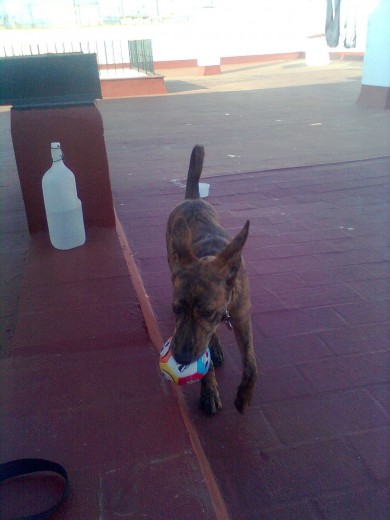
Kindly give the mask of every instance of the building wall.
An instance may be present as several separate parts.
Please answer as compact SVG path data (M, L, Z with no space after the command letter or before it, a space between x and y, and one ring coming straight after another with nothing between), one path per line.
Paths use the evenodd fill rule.
M81 48L89 42L123 41L125 48L127 40L138 39L152 39L153 44L154 61L169 61L195 59L213 56L217 57L244 56L305 51L307 37L324 29L326 0L215 0L212 8L201 8L188 11L192 15L175 20L169 19L158 22L134 22L130 25L86 27L75 26L64 28L58 28L0 31L0 55L29 54L36 44L47 44L50 53L50 45L75 42L76 46L81 42ZM378 0L351 0L356 2L358 13L358 34L356 51L364 51L365 46L368 6ZM122 59L113 52L111 62ZM198 5L211 3L204 0ZM107 53L107 48L103 49L98 52Z

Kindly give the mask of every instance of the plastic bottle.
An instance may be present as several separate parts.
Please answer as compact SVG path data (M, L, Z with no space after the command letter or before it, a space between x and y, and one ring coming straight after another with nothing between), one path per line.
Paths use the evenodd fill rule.
M74 174L66 167L63 161L63 156L60 143L54 141L51 145L51 153L53 162L52 166L44 175L42 181L43 194L50 239L53 246L58 249L67 250L83 245L86 240L81 200L78 198L75 178Z

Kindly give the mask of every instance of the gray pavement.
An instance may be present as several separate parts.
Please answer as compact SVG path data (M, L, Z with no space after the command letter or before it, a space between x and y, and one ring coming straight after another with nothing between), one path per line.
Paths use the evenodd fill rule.
M166 84L171 94L167 96L99 101L104 120L108 153L112 164L113 185L115 190L115 176L125 177L131 185L142 183L152 174L164 179L183 178L186 173L182 165L187 163L188 150L196 143L203 143L208 151L203 175L254 171L386 156L390 153L390 115L388 111L368 109L356 104L361 85L362 61L337 61L323 67L306 67L303 60L223 67L223 74L219 76L199 77L192 71L192 76L172 76L173 71L167 71Z

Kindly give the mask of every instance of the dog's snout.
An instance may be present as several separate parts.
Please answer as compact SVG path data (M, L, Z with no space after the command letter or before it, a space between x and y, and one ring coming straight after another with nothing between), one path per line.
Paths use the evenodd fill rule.
M175 360L178 364L187 365L191 363L195 358L193 350L193 343L190 339L177 341L179 340L175 337L174 337L171 348L173 356Z
M186 365L190 364L193 360L193 357L191 351L186 350L182 350L174 353L174 357L175 361L179 364Z

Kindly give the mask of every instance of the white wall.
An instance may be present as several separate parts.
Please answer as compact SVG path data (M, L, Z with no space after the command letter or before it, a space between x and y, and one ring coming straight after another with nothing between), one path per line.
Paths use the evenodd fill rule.
M11 45L16 53L28 53L30 45L33 47L38 43L60 44L64 42L90 42L109 40L122 40L125 48L127 40L149 38L153 40L153 53L155 61L164 61L190 59L196 59L207 54L223 57L305 51L307 36L317 32L324 26L325 0L215 0L215 8L198 10L193 15L190 21L183 22L150 23L137 25L92 27L73 27L65 29L17 30L0 31L0 55L10 54ZM364 8L360 22L362 26L360 44L356 50L364 50L365 36ZM366 6L369 0L356 0Z

